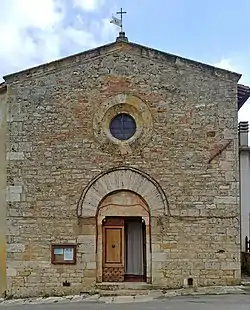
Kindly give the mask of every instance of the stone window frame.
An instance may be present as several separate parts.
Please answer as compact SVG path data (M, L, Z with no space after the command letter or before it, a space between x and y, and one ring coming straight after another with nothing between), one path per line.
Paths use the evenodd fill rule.
M96 140L101 146L103 150L114 154L117 150L123 153L125 148L127 148L126 153L136 152L140 149L147 145L152 136L153 126L153 119L149 107L142 99L134 95L125 93L122 93L106 98L96 110L93 116L93 133ZM129 140L119 140L112 136L109 128L111 120L120 113L129 114L135 120L136 126L136 132Z
M75 244L51 244L51 264L56 265L76 265L77 261L77 245ZM55 249L66 249L64 248L69 248L73 249L73 260L69 260L57 261L56 260L54 252Z

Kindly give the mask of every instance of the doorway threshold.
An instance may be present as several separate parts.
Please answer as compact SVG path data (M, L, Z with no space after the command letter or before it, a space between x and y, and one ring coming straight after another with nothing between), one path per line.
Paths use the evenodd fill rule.
M104 289L119 289L117 290L126 289L124 290L128 289L137 290L135 289L144 290L149 290L152 288L152 284L150 284L143 282L104 282L100 283L97 283L96 286L97 288Z
M125 275L124 282L133 282L146 283L145 278L145 276L139 276L129 275Z

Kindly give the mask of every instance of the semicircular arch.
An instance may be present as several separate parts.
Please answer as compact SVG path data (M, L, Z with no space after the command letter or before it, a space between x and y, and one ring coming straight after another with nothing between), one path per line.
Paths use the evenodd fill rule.
M152 216L157 216L169 214L169 210L167 197L158 182L156 181L147 174L135 168L127 167L118 167L120 168L111 169L96 176L87 186L83 191L77 206L77 217L95 217L99 203L103 200L104 197L113 192L121 190L125 190L135 192L143 198L149 207Z

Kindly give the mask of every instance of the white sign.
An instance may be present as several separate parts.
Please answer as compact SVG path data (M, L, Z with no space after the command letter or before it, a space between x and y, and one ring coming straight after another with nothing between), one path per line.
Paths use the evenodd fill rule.
M64 251L64 259L65 261L70 260L70 261L74 259L74 252L73 248L65 248Z
M54 255L60 255L64 254L63 249L64 248L55 248L54 251Z

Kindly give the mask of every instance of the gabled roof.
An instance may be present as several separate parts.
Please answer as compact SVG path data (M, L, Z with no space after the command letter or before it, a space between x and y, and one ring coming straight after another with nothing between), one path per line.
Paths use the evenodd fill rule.
M180 64L184 67L190 67L195 70L206 71L210 74L213 74L217 76L239 80L241 75L237 73L222 69L196 61L181 57L134 43L129 42L125 36L125 33L121 33L115 42L105 45L70 56L48 63L44 64L28 69L5 76L4 79L7 80L13 78L28 78L56 70L60 67L64 67L70 65L71 62L77 63L78 62L82 62L112 53L123 49L137 53L142 57L152 58L157 61L169 61ZM250 88L244 85L238 84L238 111L250 97ZM5 82L0 84L0 93L6 91L7 85Z

